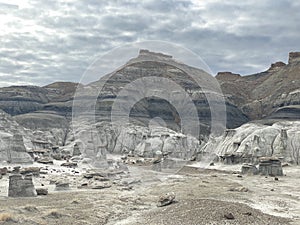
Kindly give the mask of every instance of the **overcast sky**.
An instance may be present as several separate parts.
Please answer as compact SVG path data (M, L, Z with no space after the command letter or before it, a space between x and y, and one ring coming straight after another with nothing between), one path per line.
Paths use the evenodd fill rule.
M287 62L289 51L300 51L300 1L296 0L227 0L113 0L109 1L97 0L0 0L0 86L23 84L43 85L57 81L73 81L78 82L86 69L98 56L116 47L133 42L147 40L156 40L169 41L184 46L202 57L214 73L221 71L230 71L244 75L266 70L272 62L279 61Z

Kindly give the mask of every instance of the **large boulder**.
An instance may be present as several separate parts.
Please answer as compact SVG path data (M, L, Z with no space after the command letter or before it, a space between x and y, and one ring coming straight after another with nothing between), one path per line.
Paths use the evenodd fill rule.
M32 175L25 175L24 177L20 174L14 174L9 176L9 185L8 196L11 197L33 197L37 196L37 193L33 184L32 177Z
M281 162L279 159L272 157L263 157L259 159L259 172L261 175L272 176L282 176L283 174L282 165L281 167Z

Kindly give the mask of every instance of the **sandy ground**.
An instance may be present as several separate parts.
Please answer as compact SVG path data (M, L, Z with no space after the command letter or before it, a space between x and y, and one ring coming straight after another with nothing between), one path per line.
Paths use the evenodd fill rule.
M112 187L99 190L76 189L83 181L81 175L84 169L79 169L77 174L72 173L72 169L60 168L54 165L52 169L49 165L49 173L33 179L36 187L42 184L49 189L49 195L32 198L7 198L7 191L8 177L4 176L0 181L0 221L3 214L9 214L13 219L1 224L41 224L79 224L96 224L119 225L131 224L135 225L146 224L224 224L300 224L300 167L285 167L283 172L287 175L279 178L277 182L274 177L254 176L246 176L238 177L234 171L238 171L240 166L224 166L219 165L213 166L206 170L195 167L185 167L179 171L170 171L166 173L156 172L144 167L131 166L129 174L133 181L132 188L124 191L124 187L112 182ZM162 207L157 207L158 196L173 191L176 195L176 202L168 206ZM54 185L49 184L52 179L59 179L68 180L71 185L71 189L67 191L54 191ZM226 219L224 215L230 213L234 216L233 220Z

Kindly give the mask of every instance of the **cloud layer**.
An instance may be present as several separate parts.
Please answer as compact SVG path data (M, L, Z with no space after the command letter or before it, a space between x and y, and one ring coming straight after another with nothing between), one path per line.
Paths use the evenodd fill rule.
M118 46L133 42L147 40L158 40L174 42L192 50L200 56L210 67L214 73L221 71L230 71L243 74L249 74L265 70L273 61L287 61L288 52L299 50L300 29L299 25L300 17L300 5L297 1L289 0L280 0L276 1L268 0L259 1L249 0L242 1L230 0L225 1L217 0L161 0L121 0L108 1L88 0L50 0L46 1L34 0L22 0L8 1L0 0L0 25L1 31L0 58L0 86L23 84L45 85L52 82L60 80L78 82L85 70L93 61L96 57Z

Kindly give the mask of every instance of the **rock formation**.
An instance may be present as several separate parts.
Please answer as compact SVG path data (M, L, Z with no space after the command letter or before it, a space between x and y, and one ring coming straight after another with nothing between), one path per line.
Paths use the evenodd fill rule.
M0 110L0 162L4 162L3 161L11 163L32 163L33 160L27 152L24 142L23 136L25 131L8 115L2 111L2 113Z
M236 74L231 72L218 72L217 76L216 77L217 79L229 81L233 81L242 77L241 76L240 74Z
M271 66L267 71L267 72L272 73L277 71L286 66L286 64L282 62L278 62L271 64Z
M259 172L261 175L270 176L283 176L283 172L280 160L276 158L268 157L264 157L259 160Z
M271 66L267 71L247 76L240 76L229 73L222 73L217 75L216 77L220 83L223 92L231 103L236 106L252 120L259 120L263 119L263 122L269 123L274 121L299 118L299 113L298 108L300 104L300 99L298 94L300 85L299 75L300 67L300 52L291 52L289 55L289 63L277 62L271 65ZM272 120L274 117L274 113L277 120Z
M290 52L289 55L289 64L297 63L300 62L300 52Z
M258 174L259 171L258 170L256 166L252 164L246 163L242 165L241 173L243 174L254 175Z
M0 135L0 160L17 163L32 161L27 152L44 151L51 152L53 147L58 149L58 158L64 155L71 155L91 158L102 165L106 164L106 153L112 153L131 154L144 157L154 157L158 155L186 159L195 157L199 159L204 155L216 154L219 159L227 163L237 163L241 162L258 163L259 158L265 156L275 156L286 161L299 164L299 133L298 122L290 122L300 120L300 82L299 78L300 64L300 52L293 52L289 53L289 63L276 62L265 72L244 76L228 72L220 72L216 77L220 84L225 98L227 113L227 130L223 137L213 137L204 145L210 131L212 113L205 94L209 93L210 89L202 90L188 74L195 74L201 78L204 71L182 64L168 55L141 50L139 55L111 74L104 84L102 80L83 86L76 83L58 82L43 87L29 86L15 86L0 88ZM133 106L129 114L129 125L114 126L110 123L113 104L117 99L126 102L126 98L122 99L117 98L124 88L129 84L141 78L154 78L156 77L165 78L173 81L188 94L195 106L200 123L201 133L198 137L193 137L185 133L180 124L181 118L177 109L168 100L155 96L139 99ZM96 121L84 121L77 124L71 122L71 118L74 94L77 87L90 91L81 97L88 99L99 84L104 85L102 90L96 98ZM160 126L150 126L157 117L161 118ZM166 91L170 96L179 94L175 91ZM180 102L183 98L179 97L175 99ZM245 123L250 120L256 120L252 123ZM83 104L82 108L88 107Z
M119 126L113 126L107 122L103 122L96 124L98 130L94 130L92 134L88 129L84 129L82 124L76 132L78 132L77 137L81 137L80 139L76 139L77 147L83 155L83 157L94 158L102 156L104 159L106 153L127 154L143 157L148 157L150 158L155 157L160 154L173 158L189 159L193 156L200 145L200 142L194 137L173 131L173 130L163 127L155 127L147 128L147 127L130 124Z
M217 155L220 161L228 164L245 163L249 163L258 164L260 157L276 157L284 161L292 163L299 164L300 160L300 133L299 129L300 121L296 122L281 122L275 123L271 126L252 123L247 123L236 129L227 130L222 137L212 138L202 147L199 153L205 155L210 154Z
M24 177L20 174L14 174L9 176L9 185L8 196L11 197L34 197L37 195L32 179L32 175L25 175Z

